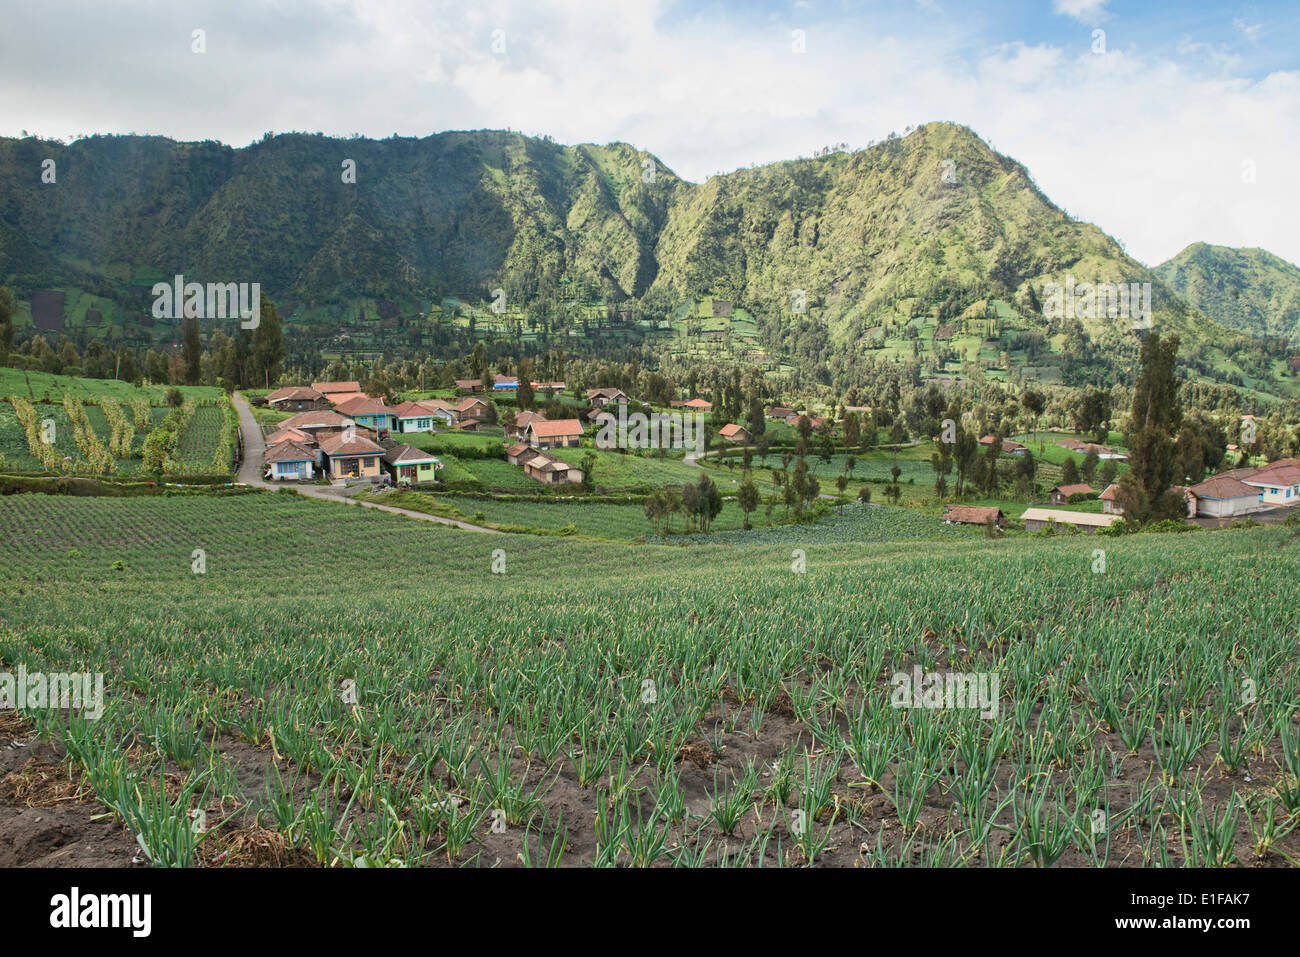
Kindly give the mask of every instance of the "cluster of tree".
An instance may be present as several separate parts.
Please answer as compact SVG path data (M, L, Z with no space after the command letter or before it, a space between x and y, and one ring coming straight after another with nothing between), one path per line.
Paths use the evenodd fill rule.
M10 289L0 286L0 363L35 371L132 382L222 386L226 388L271 387L278 383L284 351L280 320L273 304L262 294L258 328L251 330L240 328L233 337L218 328L211 333L206 350L203 346L199 321L191 316L182 320L180 349L160 352L148 348L143 355L124 345L113 349L94 337L81 349L66 335L60 336L55 346L41 333L34 333L14 350L13 299Z
M648 496L644 505L644 511L657 533L661 531L670 532L673 515L680 513L684 516L687 529L706 533L724 505L721 492L707 475L702 473L695 482L684 484L679 490L671 487L657 489Z

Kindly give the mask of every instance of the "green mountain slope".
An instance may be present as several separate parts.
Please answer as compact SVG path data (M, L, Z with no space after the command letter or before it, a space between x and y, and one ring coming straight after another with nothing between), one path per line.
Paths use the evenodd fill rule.
M1179 336L1208 377L1254 385L1265 380L1269 357L1248 360L1249 340L1196 311L1101 230L1070 218L1038 191L1027 170L960 125L931 123L867 149L783 162L687 184L651 156L626 144L566 146L509 132L448 132L423 138L341 139L309 134L272 135L243 149L138 136L97 136L68 144L0 138L0 278L25 297L34 289L64 289L82 312L91 307L134 340L123 320L148 315L151 283L179 272L196 282L259 282L303 334L325 321L319 307L334 308L332 334L399 313L403 328L429 304L450 296L491 323L484 305L499 286L521 323L528 303L546 304L527 314L529 335L565 334L597 307L611 312L606 320L663 329L685 302L713 296L744 307L747 343L813 369L875 355L920 360L932 375L1022 371L1046 381L1093 381L1130 366L1138 351L1132 316L1111 316L1103 309L1062 316L1044 308L1047 283L1149 283L1152 321ZM159 341L174 330L144 322L139 333ZM57 183L41 183L43 160L57 163ZM430 322L454 323L456 318L432 308ZM343 181L346 162L355 162L355 183ZM677 322L674 335L705 332ZM387 342L376 325L366 341Z
M1154 270L1172 289L1192 306L1226 326L1257 336L1274 336L1300 344L1300 267L1259 248L1234 248L1196 242Z
M811 310L824 317L835 340L846 346L861 338L868 327L904 322L924 312L941 321L956 318L975 301L993 298L1010 301L1024 317L1048 327L1040 302L1046 282L1150 283L1155 322L1175 328L1187 341L1224 341L1225 330L1194 315L1152 272L1126 255L1118 243L1095 227L1072 220L1037 190L1024 166L994 152L967 127L932 122L908 136L859 152L781 163L713 178L702 186L679 191L659 247L660 281L677 292L700 289L788 311L791 290L804 289ZM1132 324L1106 317L1079 316L1086 332L1096 340L1125 337Z
M541 277L574 274L618 296L640 295L654 278L653 246L679 179L659 166L652 190L639 179L645 155L626 145L564 147L514 133L443 133L422 139L346 140L301 134L280 135L239 150L212 143L178 143L154 137L94 137L63 145L0 138L0 275L21 287L111 281L125 271L135 278L183 274L198 281L258 281L273 295L319 302L358 296L393 296L419 288L430 295L482 294L486 287L514 283L522 296ZM57 183L40 183L41 162L47 157L56 161ZM356 183L342 181L345 160L356 162Z

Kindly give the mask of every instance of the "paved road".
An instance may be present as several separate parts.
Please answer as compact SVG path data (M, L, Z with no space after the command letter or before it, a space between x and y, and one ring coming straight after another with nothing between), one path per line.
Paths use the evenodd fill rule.
M343 490L332 486L302 485L295 483L273 483L264 479L265 469L264 465L265 445L261 428L256 421L247 401L236 391L231 397L239 415L244 454L237 476L237 483L268 489L290 488L303 496L340 504L371 508L416 519L488 534L505 534L499 531L444 517L377 503L352 500L343 494Z
M237 475L237 482L241 484L270 487L263 479L265 473L264 464L265 445L262 432L253 415L247 402L239 392L233 392L232 399L240 418L240 428L243 445L243 457Z

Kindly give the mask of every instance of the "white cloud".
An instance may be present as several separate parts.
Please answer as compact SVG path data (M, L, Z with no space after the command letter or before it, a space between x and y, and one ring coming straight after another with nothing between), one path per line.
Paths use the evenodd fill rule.
M1097 25L1109 19L1110 15L1107 9L1108 0L1053 0L1053 9L1056 13L1068 16L1088 25Z
M1247 39L1253 42L1258 41L1262 25L1261 23L1250 24L1245 20L1240 18L1233 18L1233 27Z
M802 155L839 140L858 146L931 119L965 123L1027 166L1049 198L1121 239L1136 257L1153 264L1196 240L1263 247L1300 262L1300 235L1279 211L1300 209L1294 159L1300 152L1300 71L1243 80L1230 53L1189 42L1176 57L1152 56L1132 47L1078 56L1047 43L1001 43L972 47L972 33L957 14L924 17L909 36L895 36L871 19L821 19L810 11L749 21L681 10L656 0L617 3L534 0L527 6L488 0L466 7L413 0L319 0L315 6L276 7L245 0L163 16L88 6L68 29L69 13L54 1L11 10L11 35L32 38L0 55L0 132L138 131L245 144L270 129L420 135L444 129L513 128L571 143L623 140L655 154L680 174L698 181L715 172ZM189 31L200 24L209 30L209 54L189 53ZM807 53L793 53L789 33L797 27L807 32ZM1241 163L1255 161L1258 181L1242 183ZM493 53L493 30L504 30L505 53ZM1096 3L1078 5L1079 14L1105 12Z

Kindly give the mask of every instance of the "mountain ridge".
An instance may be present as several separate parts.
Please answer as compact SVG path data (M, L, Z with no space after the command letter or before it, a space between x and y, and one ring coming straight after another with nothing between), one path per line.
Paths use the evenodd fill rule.
M704 296L741 302L760 322L765 347L812 361L862 356L881 342L930 338L928 350L941 351L936 330L955 323L974 336L971 318L1002 317L985 330L995 341L1002 326L1042 335L1053 351L1071 350L1078 374L1133 360L1138 346L1130 322L1103 314L1047 318L1040 298L1049 283L1149 283L1155 321L1233 376L1242 372L1225 357L1251 347L1245 336L1198 312L1097 226L1073 220L1038 188L1025 165L998 152L965 126L934 122L861 150L831 152L718 174L698 184L683 180L654 155L625 143L563 145L513 132L451 131L420 138L343 139L303 133L279 134L242 148L148 136L95 136L66 144L0 138L0 280L19 288L85 287L129 314L148 311L147 287L177 273L210 281L256 281L276 301L352 309L358 300L487 302L498 288L511 305L526 304L547 335L573 327L565 302L593 301L667 320L678 303ZM44 159L56 161L57 184L39 182ZM345 182L348 161L355 163L355 182Z
M1225 326L1256 336L1271 336L1286 339L1294 346L1300 346L1300 267L1260 247L1228 247L1196 241L1153 270L1191 305Z

